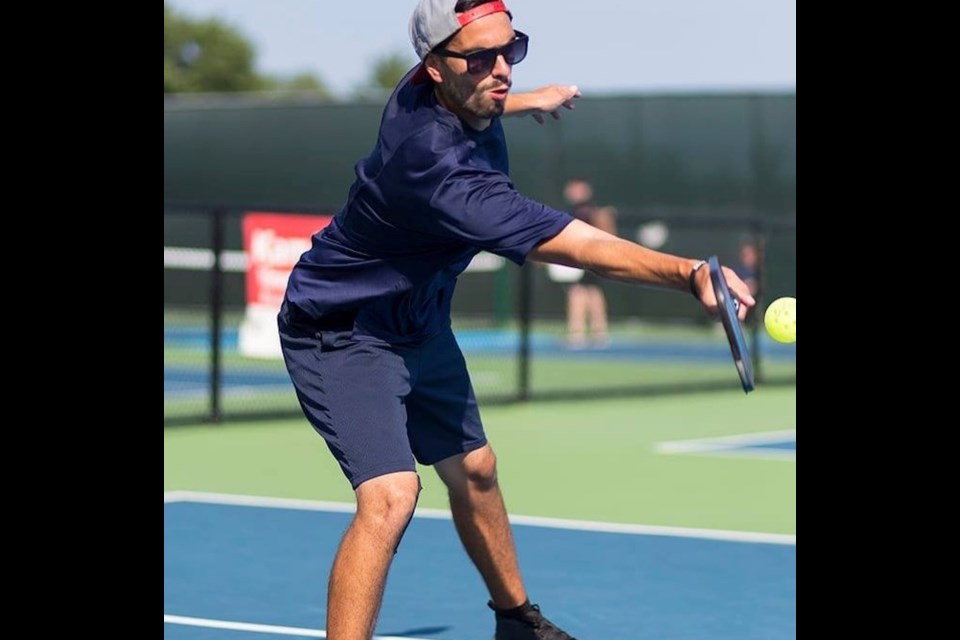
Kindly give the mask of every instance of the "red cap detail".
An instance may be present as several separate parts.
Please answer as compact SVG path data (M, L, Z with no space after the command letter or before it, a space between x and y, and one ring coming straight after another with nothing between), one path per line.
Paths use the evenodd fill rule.
M425 65L421 63L421 64L411 79L411 84L422 84L432 81L426 69Z
M487 15L498 12L505 12L509 13L505 4L501 0L480 5L470 10L457 14L457 19L461 27L463 27L476 20Z

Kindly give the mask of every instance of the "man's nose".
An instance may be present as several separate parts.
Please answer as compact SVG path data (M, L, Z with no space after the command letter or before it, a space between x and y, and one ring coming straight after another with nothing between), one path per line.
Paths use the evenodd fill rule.
M497 56L492 73L495 77L509 79L511 73L512 67L506 60L504 56L501 54Z

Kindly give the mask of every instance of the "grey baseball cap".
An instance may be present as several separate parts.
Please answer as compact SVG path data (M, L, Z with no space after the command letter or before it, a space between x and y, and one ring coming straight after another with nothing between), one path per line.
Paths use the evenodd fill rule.
M499 12L504 12L511 15L504 3L499 0L485 3L459 14L454 10L458 0L420 0L410 20L409 27L411 41L419 58L423 60L430 51L468 24L482 17Z

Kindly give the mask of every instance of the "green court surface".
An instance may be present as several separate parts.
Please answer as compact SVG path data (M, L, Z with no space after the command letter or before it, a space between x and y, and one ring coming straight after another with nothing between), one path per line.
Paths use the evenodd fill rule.
M762 387L748 396L739 391L566 402L547 402L481 407L489 439L498 456L501 486L511 513L597 521L796 534L796 387ZM303 419L281 421L164 428L164 491L187 490L351 502L354 494L324 444ZM793 457L697 453L658 453L659 443L764 433L791 432ZM421 469L424 486L420 506L445 509L447 499L442 485L430 469Z

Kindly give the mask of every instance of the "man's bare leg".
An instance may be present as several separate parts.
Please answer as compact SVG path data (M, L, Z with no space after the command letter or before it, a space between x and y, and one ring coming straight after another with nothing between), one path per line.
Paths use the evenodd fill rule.
M490 445L446 459L434 466L448 489L453 519L460 538L469 556L482 576L495 606L500 609L514 608L528 600L518 565L517 555L503 498L497 481L495 457Z
M327 640L369 640L373 635L389 568L398 545L415 508L420 486L417 474L413 472L399 472L376 477L361 484L356 490L357 512L342 540L331 571L328 588L327 619Z

